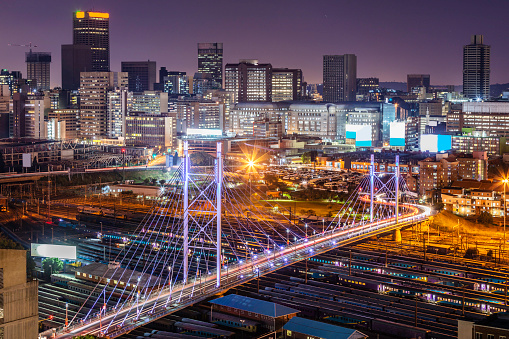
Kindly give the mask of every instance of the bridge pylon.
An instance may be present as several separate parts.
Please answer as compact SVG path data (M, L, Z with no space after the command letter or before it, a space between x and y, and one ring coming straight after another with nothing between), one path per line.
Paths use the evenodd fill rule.
M393 241L397 242L401 242L402 241L401 230L398 228L393 231Z

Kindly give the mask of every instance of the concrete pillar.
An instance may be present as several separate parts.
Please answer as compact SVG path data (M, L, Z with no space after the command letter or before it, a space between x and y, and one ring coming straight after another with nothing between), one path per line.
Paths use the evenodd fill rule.
M393 241L397 242L401 242L402 241L401 230L399 229L395 229L393 233Z

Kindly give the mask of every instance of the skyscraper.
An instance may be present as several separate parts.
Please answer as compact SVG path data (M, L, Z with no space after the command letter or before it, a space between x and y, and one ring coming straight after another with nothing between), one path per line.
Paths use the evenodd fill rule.
M257 60L240 60L238 64L227 64L225 67L225 90L229 92L233 92L235 96L235 102L258 101L272 101L272 64L259 64Z
M190 86L192 90L192 77L187 76L186 72L176 71L168 71L165 66L160 68L159 75L159 83L155 86L154 90L162 91L170 94L189 95L190 93Z
M223 60L223 43L198 43L198 72L200 73L209 74L212 80L216 82L222 88L222 82L223 78L222 74Z
M323 55L323 100L327 102L355 101L356 97L356 81L357 59L355 54L346 54L344 55Z
M471 44L464 46L463 53L463 95L472 99L489 99L490 95L490 46L483 43L483 35L471 35Z
M429 90L430 86L430 75L428 74L407 74L407 91L408 93L412 92L412 89L416 87L425 87L427 92Z
M109 28L109 14L100 12L87 12L79 11L74 13L73 26L73 45L86 45L92 47L92 71L101 72L108 72L110 68Z
M36 86L37 90L50 90L50 73L51 53L47 52L33 52L31 51L26 53L27 79L32 79L36 81Z
M108 108L107 93L116 87L121 88L127 88L127 73L119 72L82 72L80 80L80 133L82 138L90 139L107 137L108 128Z
M141 92L149 90L151 91L154 90L154 84L156 81L156 62L148 60L149 61L129 62L121 62L121 72L128 72L128 85L129 91L134 92Z
M92 72L92 50L91 46L83 45L70 45L61 45L61 65L62 69L61 73L62 81L62 89L67 90L78 90L80 85L80 72Z

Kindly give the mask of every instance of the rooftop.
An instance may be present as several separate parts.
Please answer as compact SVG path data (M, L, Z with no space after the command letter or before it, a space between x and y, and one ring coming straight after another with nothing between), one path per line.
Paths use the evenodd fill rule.
M115 268L109 269L108 265L99 263L91 263L91 264L77 268L76 271L78 273L83 273L88 274L93 276L102 277L108 279L121 281L127 284L138 286L155 286L160 283L160 279L156 277L150 275L124 268L120 267L116 269ZM140 278L138 283L138 277ZM149 282L147 285L147 281Z
M351 339L366 338L367 336L356 330L321 322L298 317L294 317L282 327L285 329L291 331L325 339Z
M494 328L509 329L509 312L498 312L500 313L495 313L486 318L475 323L477 325L493 327Z
M262 315L268 316L273 318L293 314L299 313L298 310L271 302L234 294L230 294L220 298L210 301L211 304L219 305L229 307Z

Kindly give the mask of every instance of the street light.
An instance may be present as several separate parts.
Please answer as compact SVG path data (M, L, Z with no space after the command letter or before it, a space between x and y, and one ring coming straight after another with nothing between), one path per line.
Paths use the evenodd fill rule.
M306 239L308 238L307 228L308 228L307 222L305 225Z

